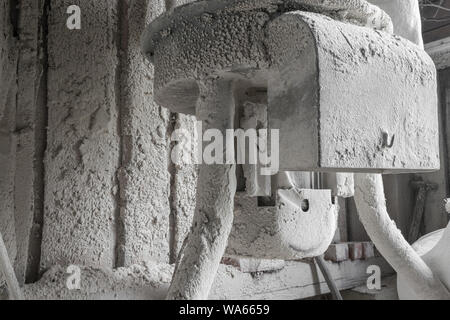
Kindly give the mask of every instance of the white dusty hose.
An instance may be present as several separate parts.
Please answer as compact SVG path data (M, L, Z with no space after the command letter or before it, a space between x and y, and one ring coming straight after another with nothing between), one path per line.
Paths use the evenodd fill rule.
M3 273L5 279L8 287L9 298L13 300L24 300L20 287L13 268L9 258L9 256L2 236L0 232L0 272Z
M233 219L234 199L236 187L235 164L230 164L200 164L197 192L197 202L192 227L178 258L167 299L184 300L202 300L207 299L221 260L225 251L229 235L232 229ZM225 130L233 128L234 110L233 87L231 82L224 80L212 80L200 84L200 96L197 108L197 118L203 121L203 131L210 129L219 130L225 138ZM228 148L234 150L234 146L224 146L224 158Z
M360 219L371 239L379 251L398 274L400 274L410 287L420 299L429 300L445 300L450 299L450 293L447 289L405 239L395 223L389 216L387 211L383 185L382 176L378 174L367 174L357 173L355 176L355 199Z

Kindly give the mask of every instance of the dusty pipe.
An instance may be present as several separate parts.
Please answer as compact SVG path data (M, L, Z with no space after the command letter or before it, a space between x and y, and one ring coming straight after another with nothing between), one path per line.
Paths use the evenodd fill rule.
M323 255L322 255L314 258L314 259L322 273L330 290L333 300L343 300L342 296L327 266Z
M197 202L192 227L180 254L168 294L167 299L186 300L200 300L207 299L221 260L226 248L228 238L232 228L234 200L236 187L235 164L230 164L200 164L197 192ZM209 129L217 129L225 136L226 129L233 129L234 109L233 86L230 81L222 80L211 80L200 83L200 93L196 111L197 119L203 121L203 132ZM223 151L224 159L226 153L224 147Z
M9 258L5 244L2 236L0 232L0 270L3 274L7 284L9 296L11 300L24 300L20 287L13 268Z
M355 173L355 199L360 219L371 239L377 248L383 256L395 270L399 274L405 279L410 287L417 295L420 299L429 300L427 299L435 300L450 299L450 294L447 289L426 264L408 243L389 216L387 212L383 185L382 176L378 174L371 174Z

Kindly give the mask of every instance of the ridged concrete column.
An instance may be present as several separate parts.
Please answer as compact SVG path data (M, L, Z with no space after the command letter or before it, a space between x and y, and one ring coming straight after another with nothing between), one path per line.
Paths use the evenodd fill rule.
M0 162L1 166L0 171L0 232L2 235L11 260L14 261L16 257L16 241L14 211L14 179L15 171L16 139L14 134L15 128L16 103L17 87L17 79L16 74L18 53L17 51L16 40L13 36L13 28L10 18L10 1L4 0L0 0L0 7L0 49ZM4 285L4 279L0 271L0 288Z
M147 23L164 11L164 2L152 0L126 1L120 0L118 35L120 33L120 42L119 81L116 92L119 97L120 120L119 129L121 137L120 148L120 168L118 172L119 191L118 204L119 219L116 224L118 251L117 249L117 266L129 266L152 260L163 263L169 262L170 250L170 202L170 160L168 156L171 118L169 110L159 107L153 100L153 66L143 58L140 48L140 37Z
M117 11L118 5L117 0L101 0L97 1L85 0L51 0L48 31L48 144L45 163L45 207L41 262L41 269L45 270L54 264L79 264L111 268L115 266L116 229L115 224L118 214L116 202L118 190L116 174L119 166L118 101L117 93L118 61L117 27L118 23ZM74 4L79 5L81 10L81 30L69 30L66 26L67 8Z
M17 133L17 147L15 181L15 208L16 230L18 254L16 262L16 273L21 284L36 281L39 277L40 252L43 222L44 198L44 161L46 144L47 124L47 112L46 108L47 96L47 19L49 0L20 2L17 8L19 40L20 44L18 68L17 67L18 85L16 122Z

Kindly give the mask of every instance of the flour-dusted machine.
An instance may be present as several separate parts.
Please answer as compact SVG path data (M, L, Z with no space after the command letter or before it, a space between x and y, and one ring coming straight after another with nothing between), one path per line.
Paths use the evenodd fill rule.
M210 129L222 131L237 128L250 129L248 115L258 118L252 123L279 132L279 175L291 177L300 172L340 172L358 173L360 182L375 174L433 171L439 168L438 118L435 67L429 56L415 44L393 34L391 19L385 12L363 0L324 1L320 0L226 0L192 1L169 11L151 23L143 38L143 51L155 67L155 98L157 102L175 112L194 114L204 122L203 133ZM236 169L233 164L201 164L199 175L196 210L193 225L179 258L169 294L170 298L206 298L227 243L229 252L263 258L293 259L317 256L323 253L331 242L336 228L336 211L329 190L311 189L303 184L297 185L288 179L288 183L280 183L278 178L258 177L257 167L244 167L247 190L246 199L258 196L270 196L272 205L259 207L257 201L236 199L239 208L235 211ZM258 112L248 112L256 105L260 106Z

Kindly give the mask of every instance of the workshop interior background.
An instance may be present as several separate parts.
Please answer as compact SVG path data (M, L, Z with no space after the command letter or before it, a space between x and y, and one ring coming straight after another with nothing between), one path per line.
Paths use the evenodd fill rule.
M171 280L174 263L192 222L195 206L197 167L191 164L177 165L170 161L171 150L177 145L169 138L176 128L194 129L194 117L170 112L153 101L153 66L141 52L141 35L150 21L165 11L165 0L0 0L0 230L26 299L163 299ZM443 200L449 197L448 170L449 131L448 96L450 86L450 1L431 1L445 8L428 7L423 10L423 31L426 50L434 60L439 73L441 169L438 173L385 175L384 182L389 213L403 234L408 234L419 191L411 186L411 181L421 180L438 187L426 193L424 214L420 235L447 227L448 221ZM213 299L281 299L326 298L329 290L325 280L312 261L255 260L235 256L232 247L223 259L209 297ZM344 297L350 299L396 299L394 271L373 246L358 218L354 199L337 198L339 208L338 229L327 255L328 267ZM367 290L367 268L372 265L380 266L383 277L383 290ZM70 30L66 27L68 6L76 4L82 9L82 30ZM66 286L68 265L79 265L82 269L81 290L68 290ZM325 187L332 177L317 174L310 178L312 187ZM256 207L268 207L267 199L260 197L250 204ZM237 197L245 198L245 182L239 181ZM5 284L0 276L0 296L6 299Z

